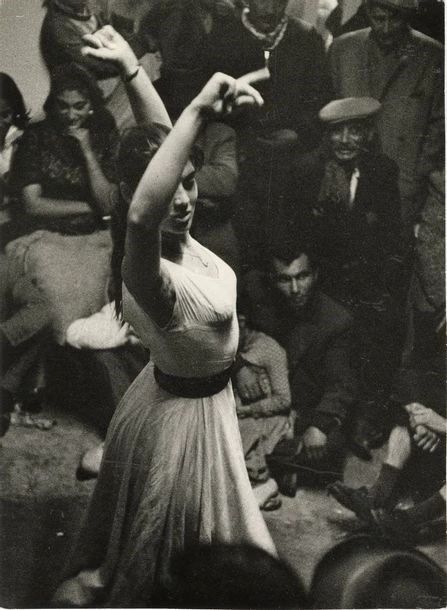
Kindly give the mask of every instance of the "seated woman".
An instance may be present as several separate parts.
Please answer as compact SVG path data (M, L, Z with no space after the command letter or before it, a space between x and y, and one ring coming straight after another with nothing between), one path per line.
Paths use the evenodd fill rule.
M38 287L20 277L9 267L7 258L3 252L0 255L1 294L0 335L1 386L0 411L0 437L9 428L10 414L16 401L20 402L26 410L35 401L38 394L39 376L40 347L49 319L49 313L44 297ZM13 202L9 181L11 165L19 142L28 123L29 117L22 95L13 79L7 73L0 73L0 224L3 242L2 246L13 238L9 212Z
M246 465L251 483L260 508L264 510L274 510L280 507L281 501L278 496L278 487L274 479L270 477L266 457L271 453L278 442L288 434L293 435L293 426L289 416L291 399L286 351L270 336L251 328L247 308L239 299L238 303L239 343L237 362L251 365L256 370L263 393L263 397L259 399L242 399L247 393L243 385L244 377L238 376L234 382L234 391L240 430Z
M139 57L143 52L137 36L133 34L133 20L115 14L110 11L102 11L94 10L93 3L88 0L45 0L44 6L47 10L43 21L40 36L40 49L45 63L50 73L58 66L74 62L88 69L96 79L107 100L107 107L112 113L120 129L131 125L133 118L124 87L115 66L105 64L92 57L84 56L81 51L83 44L83 35L94 33L106 23L111 22L117 27L131 44ZM146 69L150 72L151 64L147 56L144 60Z
M6 73L0 72L0 206L2 211L9 201L9 194L8 179L13 156L16 150L18 142L29 121L29 114L26 110L25 104L21 93L13 79ZM0 221L2 225L7 218L2 216Z
M46 119L28 127L19 142L11 167L10 186L16 198L14 210L16 230L21 236L8 244L6 248L8 275L21 290L10 288L12 298L8 313L8 328L2 327L10 344L14 346L33 337L39 342L42 330L58 342L64 343L66 326L75 319L96 311L104 302L105 283L109 273L111 241L103 219L108 216L111 203L114 152L117 135L114 120L104 106L101 93L91 75L82 67L72 64L54 71L49 95L45 103ZM21 383L15 377L14 387ZM22 310L27 315L18 315Z
M90 233L104 226L101 217L109 215L111 187L113 176L113 158L117 136L114 119L105 108L102 95L91 74L77 64L70 64L53 71L50 92L44 106L46 119L29 127L19 144L12 169L12 185L20 196L23 211L20 215L23 233L38 229L45 229L71 235Z

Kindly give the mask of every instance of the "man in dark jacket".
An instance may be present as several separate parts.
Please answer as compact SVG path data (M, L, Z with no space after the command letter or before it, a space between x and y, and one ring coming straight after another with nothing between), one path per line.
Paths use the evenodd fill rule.
M357 365L361 373L361 397L363 401L358 411L358 419L353 435L362 457L368 457L368 437L379 437L381 430L381 403L388 398L393 371L398 365L402 340L401 305L404 296L405 274L402 269L401 223L397 165L392 160L375 150L375 120L381 109L380 103L372 98L342 98L331 102L320 111L320 118L325 128L325 138L322 146L314 152L298 157L292 167L292 195L285 218L290 236L299 235L305 230L320 265L320 279L323 291L350 308L355 321L357 344Z
M296 469L305 466L301 472L313 472L312 479L318 479L318 473L325 474L328 470L340 474L345 424L356 398L357 377L351 366L351 347L352 318L345 309L317 288L318 271L307 252L287 242L277 245L272 251L270 272L252 271L246 275L243 288L246 298L251 304L253 326L278 340L287 351L293 410L296 414L294 441L281 441L271 459L272 471L283 472L282 466L289 464L296 475ZM241 398L250 398L255 384L249 383L250 370L248 364L241 362L238 374L240 391L247 394ZM297 483L296 476L291 489L281 489L293 494Z
M416 0L366 0L366 12L370 27L343 35L335 39L330 54L333 83L337 97L360 96L371 96L382 102L382 108L377 124L383 152L399 165L399 186L402 204L402 212L408 241L412 234L412 228L424 198L429 172L443 165L444 147L444 98L443 75L444 52L441 44L410 27L411 16L417 5Z
M390 264L395 263L401 252L401 223L397 165L386 156L375 151L375 119L381 108L380 103L372 98L348 98L331 102L320 111L320 118L325 130L325 139L322 146L309 154L298 156L292 166L292 184L290 201L285 217L290 235L300 234L307 231L320 265L320 280L325 291L342 300L358 300L369 301L373 298L381 298L384 290L385 271Z
M318 109L332 98L331 87L323 41L315 29L305 22L286 15L285 10L287 4L285 0L268 1L250 0L240 13L240 20L231 32L227 33L225 41L227 57L231 48L235 61L233 77L267 67L271 78L256 84L264 99L264 106L260 111L244 114L237 126L240 146L240 207L237 215L240 241L244 244L247 265L256 265L262 262L282 212L281 203L285 193L284 169L288 167L292 151L307 152L319 145L321 130L318 120Z

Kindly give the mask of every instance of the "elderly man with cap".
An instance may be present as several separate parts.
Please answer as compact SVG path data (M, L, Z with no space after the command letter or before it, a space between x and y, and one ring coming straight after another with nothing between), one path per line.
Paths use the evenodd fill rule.
M398 171L395 163L376 150L375 129L375 119L382 106L373 97L337 99L327 105L318 113L325 130L324 142L319 149L298 157L292 165L293 197L289 203L288 217L292 231L302 231L304 226L310 235L320 266L321 281L327 291L343 301L358 300L375 303L383 298L383 266L400 252L400 206L397 182Z
M322 289L329 295L348 306L354 317L358 342L358 367L362 366L363 395L367 417L360 417L358 426L363 430L358 441L363 445L367 434L376 435L379 417L369 403L380 404L388 394L393 367L398 363L400 339L398 319L398 295L393 292L398 282L393 282L390 288L388 280L400 273L401 227L397 166L393 161L377 151L375 120L381 109L380 103L371 97L335 100L324 107L319 115L325 129L323 142L319 149L297 158L293 164L291 192L297 195L288 202L287 220L289 234L300 236L305 229L319 264Z
M383 103L377 125L383 152L399 165L399 186L401 195L403 219L409 236L424 196L424 191L430 171L442 165L444 152L443 48L441 44L411 28L409 24L412 14L417 7L417 0L365 0L370 27L343 35L335 40L331 49L331 66L334 88L338 97L357 96L371 96Z

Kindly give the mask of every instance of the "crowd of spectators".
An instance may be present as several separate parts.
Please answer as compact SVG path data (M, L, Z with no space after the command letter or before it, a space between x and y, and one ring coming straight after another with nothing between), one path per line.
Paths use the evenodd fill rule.
M13 408L35 411L40 403L56 397L89 417L103 434L123 393L151 357L131 328L119 320L112 301L122 288L113 284L113 249L123 246L110 229L111 217L119 221L119 180L115 154L120 138L135 122L122 80L112 65L82 53L83 37L110 22L128 41L146 71L158 60L161 68L155 85L174 121L216 70L237 77L259 70L264 106L209 124L199 138L198 203L192 234L229 264L238 275L240 342L232 377L247 469L261 509L274 510L282 504L278 491L293 496L298 486L330 484L330 492L373 530L403 539L411 531L416 541L423 527L445 516L445 387L443 382L445 320L444 241L444 135L443 58L442 35L432 18L441 3L411 0L365 0L351 21L341 25L338 6L326 22L334 40L327 46L314 28L286 12L287 0L153 0L139 19L102 11L90 0L48 0L39 43L52 82L42 121L34 122L12 75L0 74L0 165L1 209L9 216L0 262L3 289L0 334L2 357L2 433L6 433ZM373 489L352 490L340 483L348 449L364 460L389 437L387 457ZM101 445L82 457L78 476L95 476L100 466ZM395 508L404 488L417 504L405 511ZM433 475L431 485L423 485L427 467Z

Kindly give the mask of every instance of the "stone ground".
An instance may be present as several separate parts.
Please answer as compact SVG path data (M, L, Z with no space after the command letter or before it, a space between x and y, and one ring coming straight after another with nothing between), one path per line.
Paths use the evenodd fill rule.
M75 478L75 471L80 455L98 440L96 432L69 414L59 411L48 411L44 414L55 418L57 424L49 432L13 425L1 441L0 456L0 606L10 608L46 607L56 584L94 486L94 481L78 482ZM351 514L343 509L323 491L300 489L294 498L283 497L283 506L277 511L264 514L270 530L280 553L302 577L308 585L316 563L330 547L343 537L346 530L341 525L350 519ZM355 486L371 483L375 478L383 451L379 449L370 463L362 462L353 456L348 459L344 480ZM446 568L447 562L444 544L438 543L421 549Z

